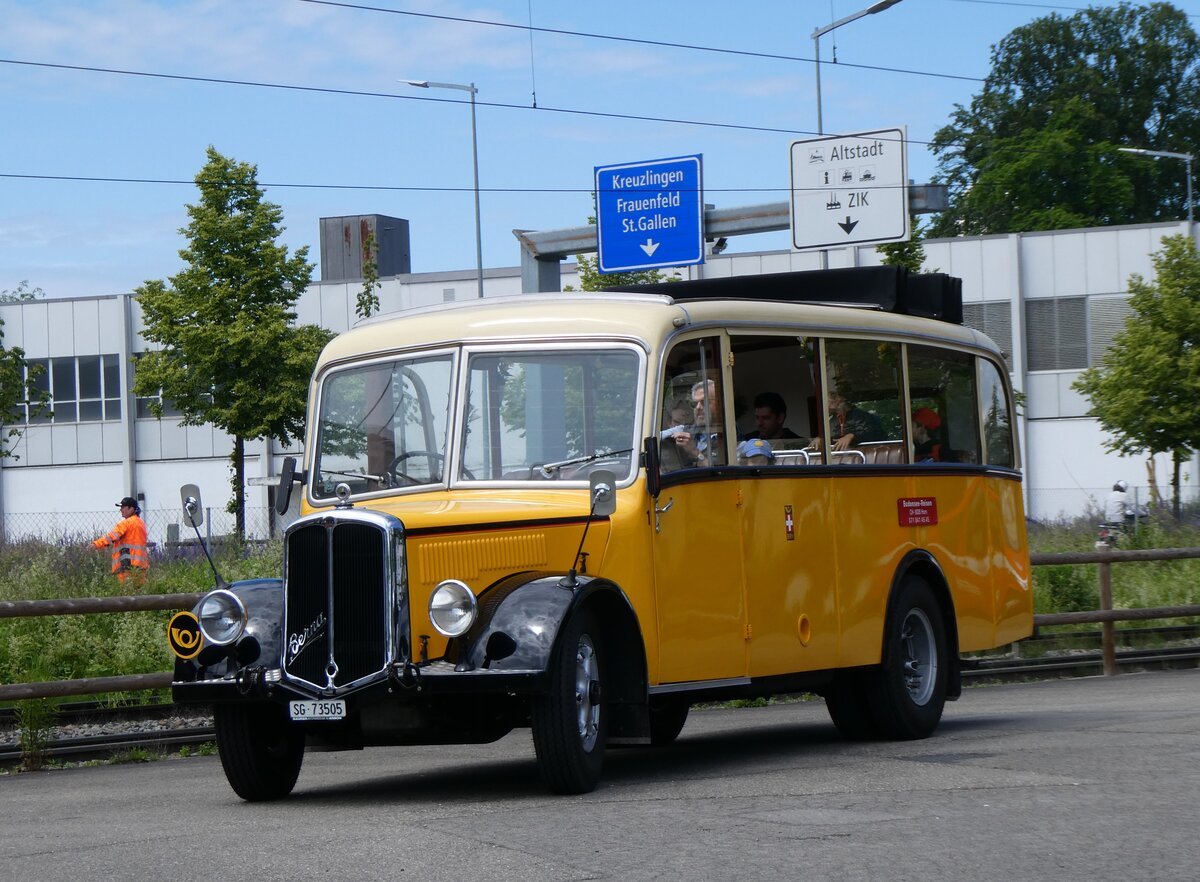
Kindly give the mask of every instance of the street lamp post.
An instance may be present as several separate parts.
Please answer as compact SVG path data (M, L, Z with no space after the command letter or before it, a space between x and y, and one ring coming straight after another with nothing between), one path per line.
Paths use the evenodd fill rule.
M1192 173L1193 154L1150 150L1141 148L1119 147L1118 151L1132 154L1158 158L1183 159L1186 163L1187 203L1187 217L1190 229L1194 219Z
M438 82L423 80L403 80L409 85L420 88L433 88L448 89L468 92L470 96L474 187L476 254L478 297L484 298L481 232L480 203L476 118L476 95L478 91L474 84L462 84Z
M817 134L823 134L822 105L821 99L820 56L819 41L820 37L844 25L863 17L881 12L902 1L900 0L879 0L868 7L817 29L812 32L811 37L814 43L814 58L816 66L817 125Z

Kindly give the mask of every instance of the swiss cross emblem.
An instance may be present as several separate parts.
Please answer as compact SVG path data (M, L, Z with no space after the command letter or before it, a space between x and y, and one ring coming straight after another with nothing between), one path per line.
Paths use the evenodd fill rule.
M784 522L787 540L792 542L795 538L793 510L791 505L784 506Z

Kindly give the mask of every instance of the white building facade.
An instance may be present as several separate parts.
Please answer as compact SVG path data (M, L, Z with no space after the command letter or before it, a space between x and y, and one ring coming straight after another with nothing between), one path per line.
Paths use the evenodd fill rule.
M116 501L128 494L140 498L153 542L170 541L182 531L178 489L185 482L199 485L208 513L204 532L215 536L233 531L229 513L232 438L211 426L181 426L178 416L153 417L148 402L129 393L136 357L145 350L140 307L130 295L0 303L4 347L22 347L27 360L46 367L45 384L53 399L53 416L28 423L10 458L0 460L0 525L5 539L97 536L117 521ZM1080 516L1096 508L1116 479L1128 480L1132 496L1145 500L1149 491L1145 458L1121 458L1104 450L1105 434L1086 413L1089 403L1070 387L1081 370L1097 363L1128 314L1128 282L1133 274L1153 279L1152 257L1164 236L1190 233L1186 222L926 241L926 268L962 278L965 323L990 335L1007 354L1014 387L1026 395L1020 419L1028 515L1041 520ZM381 313L476 297L474 270L381 277ZM297 304L298 320L340 332L353 325L361 279L312 283ZM247 443L247 527L252 536L265 536L274 529L267 484L287 452L272 442ZM691 277L735 276L816 268L815 253L773 251L712 256L706 263L679 271ZM521 294L521 269L513 267L485 270L485 297ZM880 259L873 246L828 251L829 266L877 265ZM1185 474L1184 502L1200 497L1200 462L1194 457ZM561 287L579 287L574 264L561 266ZM1170 476L1170 461L1160 456L1156 478L1163 491Z

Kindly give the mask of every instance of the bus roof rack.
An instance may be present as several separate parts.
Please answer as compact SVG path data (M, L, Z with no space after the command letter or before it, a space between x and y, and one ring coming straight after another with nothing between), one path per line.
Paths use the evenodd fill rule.
M911 273L906 267L894 266L841 268L716 278L613 287L610 291L663 293L678 301L717 299L736 299L874 306L888 312L937 319L957 324L963 323L961 279L941 273Z

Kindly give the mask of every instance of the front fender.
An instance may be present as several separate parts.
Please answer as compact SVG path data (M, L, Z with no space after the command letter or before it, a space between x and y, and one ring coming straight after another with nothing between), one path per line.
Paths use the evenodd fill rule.
M282 578L269 578L237 581L227 586L228 590L237 596L247 611L247 621L245 631L234 644L227 646L205 645L193 660L176 659L175 681L192 681L200 679L218 679L242 667L253 664L277 668L282 657L284 596ZM192 611L198 614L200 603Z
M447 655L458 672L485 670L501 672L544 672L549 666L560 628L572 611L599 593L615 593L627 607L629 603L615 583L600 578L577 576L574 587L564 587L564 577L558 574L526 573L511 577L493 586L480 596L480 619L464 637L449 644Z

